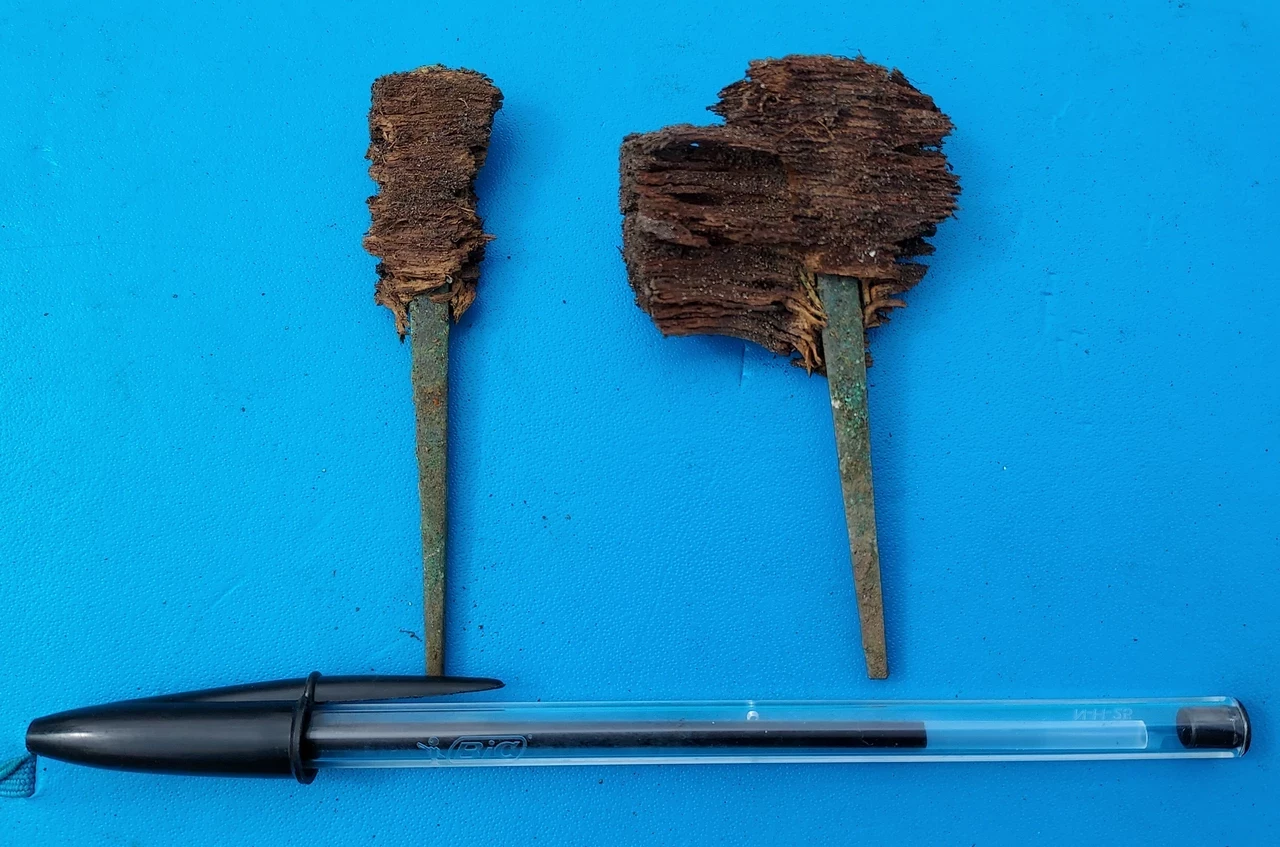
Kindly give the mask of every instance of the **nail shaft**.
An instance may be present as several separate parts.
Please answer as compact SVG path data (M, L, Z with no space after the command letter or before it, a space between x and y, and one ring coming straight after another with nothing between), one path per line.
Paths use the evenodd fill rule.
M818 276L819 295L829 321L823 332L823 343L835 429L839 467L851 552L856 597L861 627L861 635L868 676L873 679L887 679L888 671L879 557L876 530L868 415L864 325L860 286L855 278L825 275Z
M447 432L449 305L437 304L424 295L412 299L409 309L412 387L416 421L416 449L418 461L423 569L423 601L426 674L444 675L444 613L446 540Z

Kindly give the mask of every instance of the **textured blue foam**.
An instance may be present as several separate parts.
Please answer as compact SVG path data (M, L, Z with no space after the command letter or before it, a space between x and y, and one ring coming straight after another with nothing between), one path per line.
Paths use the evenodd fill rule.
M477 304L453 336L449 669L505 678L507 699L1233 695L1246 700L1258 727L1255 749L1241 762L934 766L796 766L326 773L312 786L125 775L41 762L36 797L0 803L0 842L20 844L224 845L755 844L1267 844L1278 840L1274 689L1280 649L1280 441L1277 118L1280 20L1272 1L787 4L737 3L249 4L210 11L130 4L111 12L5 2L0 14L0 759L20 752L25 722L49 711L142 694L300 674L420 670L420 573L408 353L372 296L375 261L364 252L368 86L377 74L438 62L486 71L506 94L479 194L491 243ZM929 275L873 339L871 408L892 679L864 679L825 382L735 339L663 339L633 303L618 250L617 148L624 133L712 119L704 108L756 58L793 52L853 53L900 68L955 120L946 149L965 187L958 218L941 226Z

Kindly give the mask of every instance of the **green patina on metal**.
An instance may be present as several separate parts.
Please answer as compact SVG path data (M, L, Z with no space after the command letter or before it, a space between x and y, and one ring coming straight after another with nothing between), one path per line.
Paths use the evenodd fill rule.
M876 529L868 414L864 320L861 287L857 279L830 275L818 275L819 297L828 318L822 336L834 422L839 466L850 545L863 648L869 678L886 679L888 672L882 592Z
M416 444L419 472L423 569L424 638L427 675L444 675L444 612L446 537L448 355L449 323L449 303L435 303L424 295L413 298L409 308L409 326L413 399L416 416Z

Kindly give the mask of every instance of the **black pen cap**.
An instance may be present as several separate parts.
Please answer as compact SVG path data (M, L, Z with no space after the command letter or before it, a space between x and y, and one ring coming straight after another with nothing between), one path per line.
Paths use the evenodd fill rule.
M305 733L315 704L417 698L480 691L501 687L498 680L477 678L404 676L321 676L317 673L308 677L133 700L63 712L34 720L27 730L26 743L30 753L71 763L122 770L197 775L256 776L292 776L305 783L314 778Z

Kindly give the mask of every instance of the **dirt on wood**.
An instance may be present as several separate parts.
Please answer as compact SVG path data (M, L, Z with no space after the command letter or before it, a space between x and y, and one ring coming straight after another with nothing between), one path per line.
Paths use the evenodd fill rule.
M781 355L800 354L797 363L812 371L824 370L821 331L827 319L814 285L815 274L835 274L859 279L866 327L879 325L891 310L905 305L899 296L922 279L927 266L906 260L933 252L926 240L955 209L959 185L939 147L953 125L928 96L915 89L901 73L862 60L823 56L793 56L750 63L746 78L725 88L712 111L724 117L724 126L680 125L626 137L620 150L624 256L638 302L666 335L723 334L754 341Z
M392 310L401 336L407 331L407 310L411 299L424 294L436 302L449 303L454 320L474 301L480 263L488 240L476 208L475 179L485 161L494 115L502 103L502 95L489 78L474 71L432 66L380 77L373 83L369 118L370 140L367 156L379 192L368 200L373 222L363 242L366 250L380 259L374 300Z

